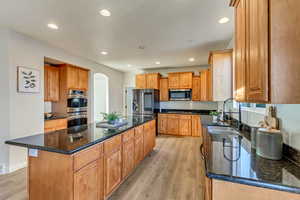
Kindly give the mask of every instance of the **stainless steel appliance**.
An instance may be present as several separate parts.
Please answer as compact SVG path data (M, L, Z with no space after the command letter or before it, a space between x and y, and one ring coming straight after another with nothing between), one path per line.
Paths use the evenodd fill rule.
M133 89L133 95L132 106L133 114L153 115L159 111L159 91L154 89Z
M170 89L169 92L169 100L172 101L191 101L192 95L192 90L190 89Z
M87 111L88 101L86 93L86 91L78 90L70 90L68 95L67 102L67 111L68 113L73 112L78 112Z
M69 90L68 96L67 99L67 103L68 123L68 127L72 127L77 126L86 125L88 120L87 114L88 100L87 96L86 91L78 90Z

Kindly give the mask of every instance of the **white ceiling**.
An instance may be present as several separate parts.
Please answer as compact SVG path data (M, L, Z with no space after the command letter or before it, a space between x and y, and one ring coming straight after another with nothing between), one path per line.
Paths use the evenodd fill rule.
M0 11L0 26L8 27L37 39L45 41L54 46L62 48L69 52L95 61L120 70L126 71L138 68L185 66L207 64L208 51L225 48L233 35L233 9L229 7L229 0L6 0L1 2ZM111 11L111 17L104 17L99 14L100 9L107 9ZM59 30L52 30L47 27L47 23L54 23L59 26ZM223 17L228 17L231 21L226 24L219 24L218 20ZM197 60L192 63L187 60L192 56ZM100 55L103 50L108 51L108 56ZM144 50L138 49L140 45L146 46ZM161 65L156 65L155 61L160 61ZM129 63L133 67L127 67Z

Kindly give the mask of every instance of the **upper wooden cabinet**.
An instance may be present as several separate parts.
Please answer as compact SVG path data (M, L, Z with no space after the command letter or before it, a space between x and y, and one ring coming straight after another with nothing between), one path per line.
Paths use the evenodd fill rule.
M209 61L210 66L212 71L212 93L213 101L223 101L229 98L232 98L232 48L227 50L216 51L210 52Z
M59 68L57 67L52 66L48 65L45 65L44 70L44 101L59 101L59 83L60 79L59 72Z
M211 70L209 69L207 69L200 72L201 86L201 101L211 101L212 99L212 85Z
M195 76L193 77L192 88L192 101L201 101L201 80L200 76Z
M174 73L169 73L168 75L169 85L169 89L192 89L192 83L193 73L191 72L176 72Z
M285 104L300 104L300 67L300 58L298 54L300 48L299 31L300 4L298 0L283 1L279 0L232 0L231 5L235 7L236 30L235 43L235 98L239 101Z
M136 88L139 89L160 89L160 74L158 73L153 73L149 74L140 74L136 75Z
M62 79L65 79L67 89L85 90L89 90L88 89L89 71L88 70L66 64L61 66L61 75Z
M167 101L169 100L169 96L168 83L168 78L161 78L160 81L160 101Z

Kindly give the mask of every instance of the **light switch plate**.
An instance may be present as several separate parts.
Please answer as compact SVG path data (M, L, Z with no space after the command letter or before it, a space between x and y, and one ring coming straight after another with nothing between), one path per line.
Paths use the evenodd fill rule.
M29 149L28 154L30 155L28 156L34 157L38 157L38 150L36 149Z

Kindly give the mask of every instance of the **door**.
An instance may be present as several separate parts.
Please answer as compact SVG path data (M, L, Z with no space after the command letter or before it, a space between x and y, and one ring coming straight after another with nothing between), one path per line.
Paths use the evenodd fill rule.
M122 177L123 179L127 177L131 172L134 169L135 165L134 149L135 143L134 138L135 134L134 129L132 129L122 134L122 161L123 159L122 166Z
M201 101L201 80L200 76L194 76L193 78L192 93L192 101Z
M134 153L135 159L135 165L138 165L139 162L143 160L144 156L144 126L142 125L143 126L136 127L135 130L135 155Z
M179 118L178 116L169 114L168 116L167 123L167 134L174 135L179 135Z
M186 89L191 89L192 87L192 83L193 73L191 72L182 72L184 73L180 73L179 76L179 88Z
M150 125L150 137L149 135L151 143L150 147L150 151L152 151L154 148L156 144L156 120L152 120L150 123L149 121Z
M158 132L161 134L167 134L167 125L168 119L167 114L163 115L165 114L159 114L158 117L158 130L159 128Z
M236 37L235 48L234 52L235 56L234 73L235 75L234 79L235 83L234 88L234 92L235 100L241 102L246 101L246 5L245 0L240 0L235 10L235 29Z
M88 85L89 75L89 71L87 70L82 69L78 68L78 88L81 90L88 90Z
M169 73L168 76L168 83L169 89L179 89L180 78L179 73Z
M109 155L105 155L104 167L104 171L105 175L104 174L105 180L105 194L106 196L111 194L112 191L120 184L122 177L122 154L121 149L117 149L115 152L111 152Z
M247 45L247 56L246 75L247 101L252 102L262 102L264 103L269 101L269 73L268 66L269 68L268 45L268 33L269 29L268 18L268 0L248 0L246 7L246 17L247 26L250 30L247 30Z
M146 74L139 74L137 75L136 76L136 89L146 89Z
M153 73L155 74L146 74L146 88L149 89L159 89L159 74L157 73Z
M168 78L161 78L160 81L160 101L169 101L169 92L168 88L169 90L168 83Z
M154 101L154 91L152 90L143 90L142 93L142 113L145 114L151 114L153 113L155 108Z
M212 93L211 89L212 91L211 74L210 69L206 69L208 70L204 70L200 72L201 82L201 100L204 101L210 101L211 99Z
M125 90L125 99L126 97L125 104L125 111L126 111L125 115L132 115L133 113L133 106L132 108L133 102L133 88L131 87L127 87Z
M67 73L66 71L67 77L67 88L70 89L78 89L78 79L79 81L78 73L79 75L78 70L78 68L68 65L67 68Z
M191 136L192 120L191 116L187 115L180 115L179 126L179 134L183 136Z
M144 126L144 156L147 156L150 151L151 147L151 127L149 122L147 122Z
M44 78L45 76L44 85L45 90L44 97L45 101L53 101L51 102L59 101L59 89L60 85L59 80L60 82L59 75L59 69L58 67L54 67L49 65L45 65L44 72Z
M200 116L198 115L193 115L192 118L192 136L196 137L200 137L202 134L201 135L202 131L202 128L200 120Z
M92 200L99 200L99 170L98 168L99 166L97 161L94 161L94 162L81 169L77 172L74 175L74 200L81 200L85 199Z

